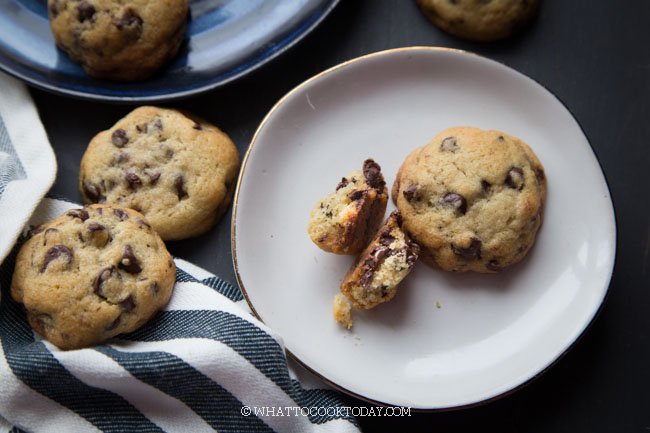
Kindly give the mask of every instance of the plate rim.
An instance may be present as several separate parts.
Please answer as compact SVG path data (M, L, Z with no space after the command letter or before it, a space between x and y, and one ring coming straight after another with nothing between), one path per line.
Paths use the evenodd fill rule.
M575 121L586 140L603 177L611 210L613 228L612 239L612 259L605 280L607 284L598 307L585 323L583 328L562 352L558 353L552 361L546 366L521 383L503 392L488 398L466 404L436 408L416 407L409 407L413 412L433 413L460 410L481 406L508 396L525 387L540 377L558 363L585 335L591 328L597 318L603 310L609 296L613 274L617 263L618 241L618 228L616 212L611 193L610 185L602 164L583 127L566 103L546 86L530 76L502 62L468 50L438 46L425 46L418 45L387 49L359 56L337 64L318 73L297 85L289 91L277 101L261 121L252 138L243 159L234 194L231 224L231 249L233 266L236 279L244 298L255 317L263 323L265 323L255 308L243 284L239 270L237 258L236 239L236 220L240 188L248 160L258 136L276 110L289 98L306 86L325 75L366 59L390 54L403 51L412 51L451 52L478 57L483 60L494 63L511 70L525 77L541 87L559 102ZM390 403L374 399L350 390L345 387L334 382L316 371L304 362L289 349L285 347L285 351L294 361L321 380L338 390L363 401L380 406L395 406Z
M0 70L30 86L53 94L70 97L81 100L96 102L120 103L125 104L163 102L177 101L208 92L231 83L259 69L295 46L314 30L325 18L329 16L333 9L339 4L340 0L322 0L324 5L319 15L307 26L286 43L265 57L257 56L251 59L252 65L242 68L220 80L209 79L198 86L184 90L158 93L153 95L143 96L120 96L114 93L104 94L81 91L58 86L46 78L38 79L21 70L20 63L13 60L4 55L0 54ZM35 75L41 75L38 71L34 71ZM22 68L27 70L31 68Z

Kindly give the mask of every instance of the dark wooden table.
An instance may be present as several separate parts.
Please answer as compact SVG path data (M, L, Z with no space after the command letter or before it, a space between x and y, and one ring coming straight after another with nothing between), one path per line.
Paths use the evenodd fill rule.
M451 47L472 51L501 62L537 80L567 105L586 133L606 175L615 206L618 231L616 267L606 303L591 327L560 362L527 386L500 399L471 409L433 413L414 413L409 417L359 418L364 431L519 432L650 432L650 211L648 190L650 179L650 2L642 0L619 2L604 0L545 1L536 20L521 35L502 42L481 44L458 40L438 30L423 17L412 0L342 0L329 17L299 44L255 72L227 86L168 106L189 110L212 121L230 134L243 156L260 121L277 100L299 83L327 68L360 55L391 48L418 45ZM108 127L134 107L80 101L35 90L31 91L58 158L59 172L51 192L80 201L77 185L79 161L93 134ZM169 243L172 253L195 263L235 283L230 245L230 212L209 234L192 240ZM349 405L357 406L366 404L350 397Z

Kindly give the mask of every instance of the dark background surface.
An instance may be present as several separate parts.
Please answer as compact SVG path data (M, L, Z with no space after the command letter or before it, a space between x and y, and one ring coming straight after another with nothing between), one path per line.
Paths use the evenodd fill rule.
M607 177L614 203L618 230L617 262L608 297L592 326L563 358L540 377L516 392L478 407L438 413L412 413L410 417L359 418L363 431L525 432L650 432L650 260L650 226L649 222L650 150L650 0L615 2L607 0L545 1L536 20L517 36L502 42L481 44L463 41L445 34L428 22L411 0L343 0L317 29L286 53L242 79L200 96L160 105L189 110L217 124L230 135L243 156L259 123L279 98L306 79L345 60L385 49L418 45L451 47L475 52L501 62L537 80L567 105L585 131ZM77 184L79 162L87 144L96 132L108 128L134 106L93 103L31 90L57 157L60 170L51 192L80 202ZM230 241L230 212L208 234L195 239L168 243L171 253L197 264L235 284ZM367 405L351 397L347 402L353 406Z

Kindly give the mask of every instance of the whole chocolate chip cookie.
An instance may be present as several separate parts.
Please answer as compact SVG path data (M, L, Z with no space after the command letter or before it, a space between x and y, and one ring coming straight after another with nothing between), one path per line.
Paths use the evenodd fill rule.
M130 209L107 205L93 205L70 211L33 229L18 253L11 288L12 297L25 306L31 327L61 349L81 348L99 343L118 334L134 331L168 303L172 293L176 272L175 265L162 240L141 214Z
M201 234L208 230L226 210L230 202L239 166L239 153L227 135L214 126L202 120L191 118L175 110L141 106L116 123L111 129L101 132L92 139L81 161L79 187L84 203L110 203L134 209L144 214L151 225L166 240L183 239Z
M443 30L455 36L471 40L482 41L490 41L505 38L522 28L535 14L542 0L416 0L422 12L437 26Z
M521 260L533 244L542 219L546 192L546 179L543 167L529 146L519 139L495 130L485 131L471 127L455 127L441 132L428 145L414 150L406 159L399 170L392 191L392 196L403 217L404 228L421 247L420 257L430 264L437 263L443 270L457 271L496 272Z
M48 9L51 28L57 45L68 54L73 61L80 63L87 73L93 77L129 81L145 79L176 55L183 41L188 17L188 0L147 1L143 0L48 0Z

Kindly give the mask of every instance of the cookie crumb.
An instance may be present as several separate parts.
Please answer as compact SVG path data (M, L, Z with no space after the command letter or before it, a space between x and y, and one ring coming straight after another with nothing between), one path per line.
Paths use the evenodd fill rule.
M441 308L441 304L440 303L437 299L435 305L437 306L435 307L439 309Z
M333 311L334 319L347 329L351 328L353 324L353 320L351 314L351 307L350 303L346 300L344 296L340 294L337 294L334 299L333 307Z

